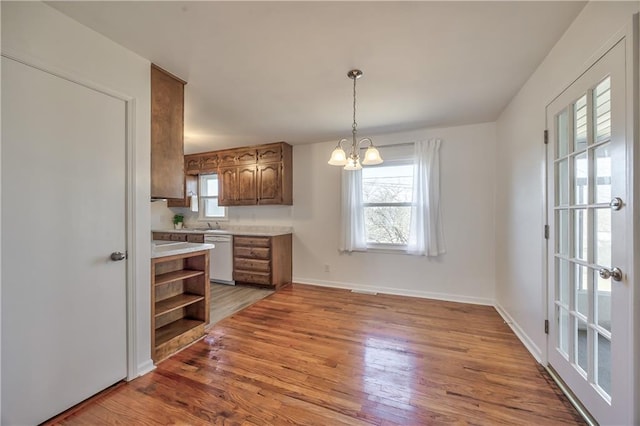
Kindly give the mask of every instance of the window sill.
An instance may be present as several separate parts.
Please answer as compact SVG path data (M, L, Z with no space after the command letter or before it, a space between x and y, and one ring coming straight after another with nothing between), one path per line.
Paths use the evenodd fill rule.
M373 246L367 246L367 250L361 249L356 249L352 252L369 253L381 253L401 255L410 255L407 252L407 246L403 245L377 245Z

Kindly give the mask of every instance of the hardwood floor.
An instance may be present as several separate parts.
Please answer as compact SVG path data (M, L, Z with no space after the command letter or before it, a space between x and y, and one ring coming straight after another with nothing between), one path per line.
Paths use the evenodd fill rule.
M204 339L161 363L155 371L111 391L57 421L66 425L142 424L343 425L515 424L522 425L583 424L577 413L492 307L471 305L397 296L353 294L347 291L294 284L217 323Z
M238 285L234 286L211 283L210 292L210 324L214 324L227 317L274 293L273 290Z

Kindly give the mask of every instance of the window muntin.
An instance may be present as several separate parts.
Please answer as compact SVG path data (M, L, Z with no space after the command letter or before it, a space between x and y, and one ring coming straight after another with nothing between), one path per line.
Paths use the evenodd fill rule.
M227 219L227 208L218 205L218 178L217 174L207 174L205 175L200 175L199 190L200 194L199 199L200 220L215 219Z

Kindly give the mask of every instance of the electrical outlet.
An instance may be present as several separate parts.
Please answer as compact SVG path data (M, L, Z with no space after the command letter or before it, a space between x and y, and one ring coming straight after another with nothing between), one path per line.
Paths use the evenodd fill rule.
M328 273L329 271L330 273L330 266L329 264L325 264L324 267L324 272Z

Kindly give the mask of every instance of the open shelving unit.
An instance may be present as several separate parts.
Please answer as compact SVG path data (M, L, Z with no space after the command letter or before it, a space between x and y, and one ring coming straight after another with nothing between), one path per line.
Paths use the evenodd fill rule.
M204 336L205 328L209 321L209 250L203 250L190 253L153 258L151 267L152 349L152 360L157 363L179 350Z

